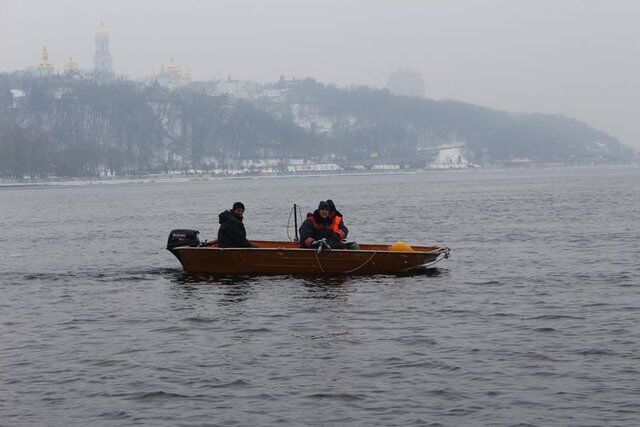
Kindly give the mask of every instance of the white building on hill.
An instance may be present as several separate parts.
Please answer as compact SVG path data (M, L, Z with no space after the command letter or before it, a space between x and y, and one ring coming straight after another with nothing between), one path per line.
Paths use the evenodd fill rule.
M443 148L439 150L431 166L431 167L436 168L464 168L469 166L469 161L465 150L461 147L453 147L451 148Z
M388 79L387 87L392 94L396 96L403 96L424 98L426 93L425 84L422 76L419 72L406 68L402 68L391 74Z

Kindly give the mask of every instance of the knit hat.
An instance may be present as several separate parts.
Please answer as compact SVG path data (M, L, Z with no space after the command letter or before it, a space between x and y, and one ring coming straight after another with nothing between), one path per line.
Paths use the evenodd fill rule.
M323 209L328 211L330 207L328 203L324 201L321 201L318 206L318 210L323 210Z
M233 205L232 211L233 210L240 209L245 210L245 207L243 203L241 202L235 202Z
M329 198L326 202L329 208L329 211L336 212L336 208L334 202L330 199Z

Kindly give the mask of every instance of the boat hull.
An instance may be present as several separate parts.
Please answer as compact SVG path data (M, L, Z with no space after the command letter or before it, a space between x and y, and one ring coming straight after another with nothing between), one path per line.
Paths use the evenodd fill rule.
M332 250L319 253L313 249L301 249L288 242L264 242L253 242L260 247L254 248L181 247L171 250L181 262L186 272L204 274L261 274L268 275L291 274L311 275L334 274L349 274L366 275L388 273L400 273L414 270L447 254L449 249L437 247L416 247L410 252L389 251L386 246L376 245L361 245L362 250Z

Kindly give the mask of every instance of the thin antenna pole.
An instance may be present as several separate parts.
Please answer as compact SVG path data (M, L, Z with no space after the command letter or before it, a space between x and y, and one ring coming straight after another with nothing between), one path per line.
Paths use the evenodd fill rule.
M297 206L298 205L294 204L294 218L295 236L294 241L297 242L299 241L298 232L298 225L297 218L298 220L297 211Z

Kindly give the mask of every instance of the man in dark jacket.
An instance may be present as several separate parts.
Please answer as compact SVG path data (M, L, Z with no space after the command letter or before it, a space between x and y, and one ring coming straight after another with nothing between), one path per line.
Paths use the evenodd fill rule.
M342 240L347 236L348 231L343 224L337 224L334 231L333 219L329 217L330 206L326 201L321 201L317 209L313 214L309 213L306 220L302 224L299 230L300 234L300 248L314 248L320 246L320 239L325 239L331 248L338 249L346 248Z
M243 215L245 208L241 202L236 202L233 206L232 210L226 210L219 214L219 219L220 227L218 231L218 246L221 248L232 248L255 247L246 238L246 231L243 222Z

